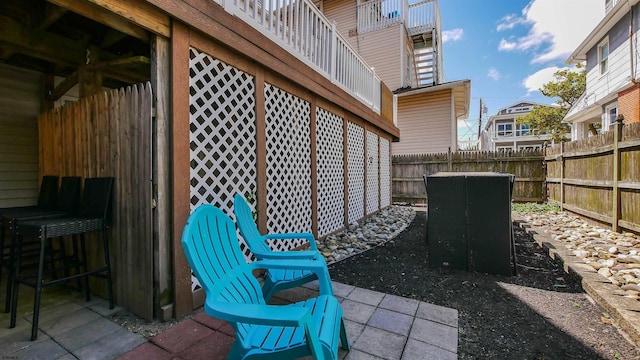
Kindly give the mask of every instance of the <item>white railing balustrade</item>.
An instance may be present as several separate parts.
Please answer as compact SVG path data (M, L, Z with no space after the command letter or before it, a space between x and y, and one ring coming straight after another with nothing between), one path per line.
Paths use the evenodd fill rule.
M368 106L379 115L381 103L380 95L381 80L359 55L348 44L337 31L335 27L317 8L310 0L222 0L222 4L226 11L236 16L278 44Z
M490 132L492 140L493 139L501 138L522 137L528 136L532 137L536 137L541 135L540 131L536 129L524 128L519 128L514 130L512 129L499 130Z
M357 29L358 33L365 33L381 29L398 24L404 24L410 36L413 35L427 32L435 29L439 19L439 13L437 0L424 0L411 4L406 0L369 0L371 1L360 2L357 7L357 14L358 22Z

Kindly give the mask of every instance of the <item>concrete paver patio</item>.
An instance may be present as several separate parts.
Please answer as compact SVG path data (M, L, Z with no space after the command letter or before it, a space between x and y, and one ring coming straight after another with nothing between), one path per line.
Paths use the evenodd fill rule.
M29 341L31 316L22 312L16 328L9 329L9 314L0 314L0 354L3 358L36 359L225 359L233 341L233 331L226 322L212 318L201 311L149 340L130 332L109 320L108 315L121 309L109 310L107 301L96 298L90 302L85 302L81 294L68 293L42 297L45 303L41 313L38 339L33 342ZM457 359L458 333L458 314L456 310L409 299L333 282L334 295L341 301L351 350L347 352L340 348L340 359L352 360L361 359ZM317 281L302 287L277 293L270 303L283 304L317 295ZM19 310L31 306L32 301L25 300Z

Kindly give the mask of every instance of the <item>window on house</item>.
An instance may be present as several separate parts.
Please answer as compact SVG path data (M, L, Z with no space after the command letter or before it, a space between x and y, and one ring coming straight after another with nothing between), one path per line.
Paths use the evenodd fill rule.
M609 43L608 40L609 39L605 39L599 46L598 44L598 55L600 70L600 75L605 74L608 70Z
M603 124L606 129L610 128L615 124L617 117L617 104L613 104L608 106L605 108L605 124Z
M407 86L411 86L411 53L410 49L407 49L406 58L405 77L405 85Z
M513 151L513 147L511 146L496 146L496 151Z
M530 130L530 126L528 125L520 125L520 136L525 136L529 134Z
M498 136L513 136L513 124L498 124Z

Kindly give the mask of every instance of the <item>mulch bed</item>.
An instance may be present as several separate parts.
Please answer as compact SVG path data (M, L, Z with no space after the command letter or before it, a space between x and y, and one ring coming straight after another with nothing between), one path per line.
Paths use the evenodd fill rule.
M329 269L333 280L373 290L419 300L456 309L459 313L459 337L458 354L460 359L640 359L640 350L621 334L603 309L591 301L582 289L580 283L569 275L523 230L514 225L518 275L509 277L445 269L429 269L425 211L417 211L415 219L407 229L386 244L331 265Z

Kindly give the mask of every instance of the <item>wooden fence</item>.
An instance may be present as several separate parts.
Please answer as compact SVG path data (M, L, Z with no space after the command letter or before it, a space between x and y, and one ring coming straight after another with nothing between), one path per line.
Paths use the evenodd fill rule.
M48 175L92 177L115 176L113 224L110 235L112 270L114 278L114 292L116 303L133 312L149 319L153 318L153 265L151 171L152 160L151 125L152 96L150 85L139 85L95 95L39 115L39 173ZM98 266L103 258L101 242L91 242L92 237L88 237L89 266ZM97 279L92 288L104 293L104 281Z
M514 193L513 197L515 202L543 202L546 198L544 178L545 174L542 150L528 150L516 152L464 152L415 155L401 155L393 156L392 163L392 193L394 202L424 203L426 198L426 190L423 180L423 175L429 175L439 172L492 172L509 173L515 175Z
M580 141L557 145L547 149L545 160L547 171L547 183L549 199L558 201L564 209L578 214L609 226L615 231L629 231L640 232L640 123L625 125L617 123L612 131Z

